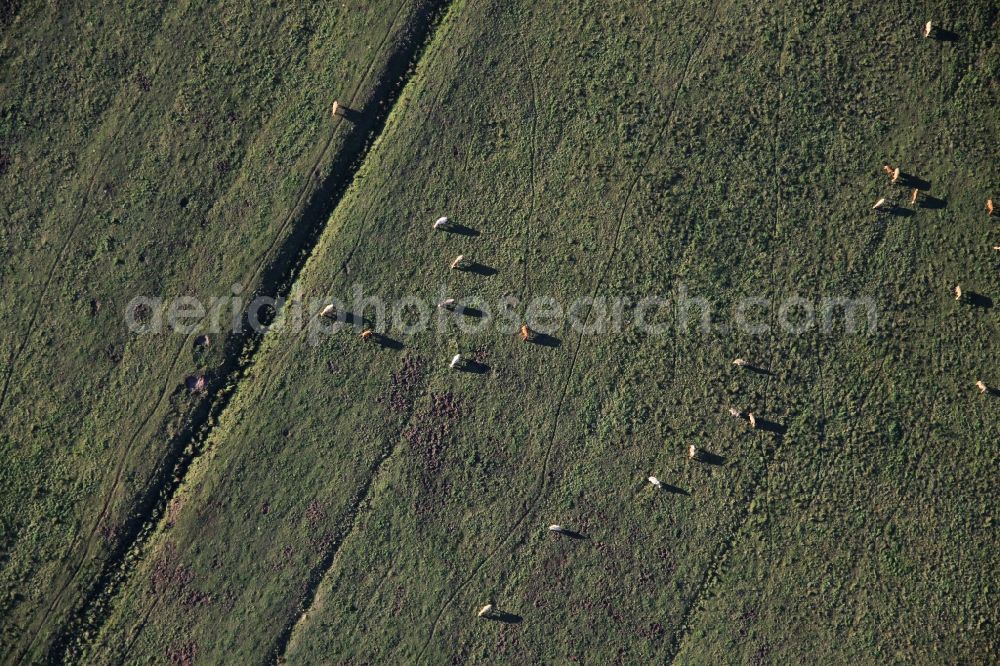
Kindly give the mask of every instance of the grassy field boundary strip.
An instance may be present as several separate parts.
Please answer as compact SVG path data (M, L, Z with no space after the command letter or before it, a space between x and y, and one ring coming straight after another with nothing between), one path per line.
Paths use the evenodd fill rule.
M271 254L270 267L258 281L262 267L268 264L269 253L265 252L254 274L254 280L259 282L258 293L268 291L268 285L274 285L273 291L280 295L290 291L310 254L306 249L320 238L332 211L348 188L371 143L370 138L385 119L375 118L361 131L355 130L358 151L350 151L336 161L328 178L315 189L309 180L285 219L282 229L298 219L311 233L302 241L297 241L294 232L287 242ZM185 472L210 435L211 426L227 407L239 383L251 366L262 339L260 335L252 334L245 328L226 352L227 363L212 383L224 391L202 409L203 416L181 434L174 449L180 453L192 449L190 454L164 466L163 474L170 472L171 481L166 488L161 484L152 484L149 499L157 501L143 515L163 514L160 510L167 504L183 481ZM122 560L127 553L138 548L137 538L126 548L121 548L115 565L103 574L108 583L98 586L94 602L86 605L95 606L99 597L106 603L123 581ZM339 122L331 131L322 151L310 171L314 170L327 156L339 126ZM351 99L355 100L362 86L374 69L375 58L352 92ZM380 42L380 46L384 45L407 3L403 2L389 30ZM146 521L142 532L149 536L156 521ZM379 88L387 95L401 86L390 85ZM325 214L311 209L325 203L327 207ZM104 590L113 576L116 580L113 590ZM396 80L388 75L382 77L383 83ZM380 95L372 95L376 107L380 99ZM82 608L79 619L87 615Z
M306 212L306 203L310 197L321 198L319 192L308 179L297 197L295 203L289 210L268 248L261 254L253 273L245 283L258 286L259 290L267 292L269 284L258 282L261 273L269 263L274 266L279 259L274 250L285 236L285 232L295 219L304 217ZM166 374L167 383L157 404L133 435L125 449L116 470L116 477L111 490L107 495L99 518L89 536L92 541L97 528L106 516L112 499L118 488L132 449L138 437L146 428L153 415L158 411L165 398L169 396L172 385L170 378L178 360L196 334L191 332L183 341L173 359ZM313 174L320 165L331 158L330 149L344 120L343 116L337 116L324 144L316 159L306 173ZM373 57L363 76L359 78L349 98L352 104L356 101L357 95L363 84L368 79L378 59ZM403 0L387 31L375 51L379 53L392 32L401 13L408 5L407 1ZM277 292L287 291L290 286L279 283L275 286ZM239 351L246 352L245 346Z
M537 141L538 101L537 90L525 38L520 41L525 70L531 90L531 126L530 130L531 134L529 153L529 176L530 196L528 213L525 218L524 241L524 256L522 298L526 298L528 288L530 272L530 257L532 222L536 205L536 163Z
M285 231L293 222L298 217L304 214L309 197L317 198L319 194L317 188L313 188L308 180L300 192L293 207L288 212L272 242L261 254L260 259L253 275L247 284L255 284L266 264L277 246ZM344 122L344 117L337 115L335 119L335 124L328 133L327 139L314 162L308 171L310 175L315 173L317 168L327 159L338 129ZM373 58L362 76L358 80L349 97L350 103L350 108L355 108L358 101L357 96L364 82L368 80L378 59ZM374 51L378 55L391 35L401 15L406 7L410 6L408 0L401 0L400 5L388 29Z
M410 86L404 86L389 113L384 126L369 148L368 153L377 153L386 135L391 134L399 116L396 108L403 109L410 103L413 92ZM447 30L449 24L454 22L453 16L461 11L466 0L449 0L435 3L437 9L432 11L430 22L438 22L439 26L433 30L435 35ZM371 218L370 213L361 220L357 238L340 263L339 277L349 278L349 263L368 235L369 223ZM369 168L367 161L357 165L356 175L351 184L344 192L336 207L338 209L348 204L351 197L356 196L357 190L357 182L363 180ZM426 52L408 80L416 80L417 72L426 69L439 51L434 49L430 39L426 39ZM304 262L303 271L309 271L308 265L322 250L325 243L332 239L332 234L324 234L317 242L309 258ZM423 114L422 128L426 124L431 117L440 97L442 87L438 87L428 108ZM295 344L287 344L281 352L276 351L278 361L285 361L295 350ZM308 327L304 327L296 333L302 338L308 335ZM313 317L319 317L320 313L315 313Z
M297 627L308 614L323 579L335 562L341 547L351 534L359 507L364 503L378 474L395 451L391 449L378 458L369 477L352 500L340 520L340 524L344 525L343 536L334 542L320 563L309 575L307 588L297 616L282 633L276 647L271 651L274 658L281 658L287 650ZM427 4L425 20L421 22L424 34L413 43L418 50L409 59L416 59L422 53L431 52L419 59L410 76L401 81L399 94L389 109L383 126L367 150L366 155L377 150L398 119L398 109L406 108L411 89L409 82L416 79L416 73L425 68L427 58L434 58L433 42L439 34L447 31L450 16L460 11L459 5L464 5L464 0L458 0L452 4L441 2ZM355 163L356 171L330 215L331 220L336 217L336 212L356 190L358 181L363 179L368 162L363 160ZM133 631L126 645L124 654L128 655L162 597L157 596ZM320 236L309 255L303 262L302 271L308 271L310 263L323 244L331 238L332 230L328 227ZM362 231L341 267L346 266L350 258L363 242L367 225L365 219L362 223ZM276 355L278 361L283 360L294 350L295 345L287 345L282 349L268 348L269 352ZM431 103L431 108L435 108L440 92L440 88ZM207 439L209 433L205 432L203 439Z
M401 430L395 444L388 446L381 456L372 465L368 475L353 497L339 522L344 528L339 530L342 535L332 544L316 566L310 571L297 613L288 623L276 639L272 654L277 663L283 663L289 646L297 629L308 615L315 602L322 582L335 563L343 545L353 533L361 506L368 500L379 476L388 462L402 445ZM461 8L452 6L453 0L444 0L433 5L432 17L439 16L440 20L429 20L426 25L426 32L420 40L422 46L416 55L416 68L420 67L421 56L434 47L435 43L445 39L448 20L453 11L458 12ZM411 420L415 406L415 399L409 408L409 412L402 428ZM394 105L390 108L389 117L393 114ZM414 79L409 78L407 85Z
M406 69L425 41L424 36L438 14L439 2L426 2L419 5L409 26L399 31L404 37L399 48L391 54L371 97L373 111L381 106L386 110L359 123L345 142L350 149L336 160L329 176L317 188L309 178L286 217L278 235L255 269L251 283L258 282L257 293L272 291L279 295L289 292L326 226L332 212L344 195L372 145L371 137L380 135L395 100L403 87ZM252 363L262 337L245 329L227 343L226 361L211 382L220 392L211 400L207 399L173 444L157 479L153 480L125 537L120 541L82 605L72 614L74 619L60 631L54 644L55 654L62 657L83 622L95 627L102 624L104 613L97 622L86 622L91 611L106 604L126 575L122 570L126 555L136 549L143 537L151 532L152 516L160 514L181 483L194 455L207 439L210 428L229 403L234 388ZM157 405L133 436L117 467L115 489L120 483L132 445L160 408L172 385L168 378L168 384ZM339 126L334 125L310 173L327 159ZM59 599L78 574L90 550L90 545L47 612L55 610ZM350 95L353 102L374 71L378 58L374 58ZM404 0L379 46L378 53L395 30L399 18L410 4ZM115 495L114 487L106 497L102 513L87 539L90 544ZM279 246L277 241L293 222L302 229L290 233L287 240ZM191 336L187 337L174 358L174 366Z
M283 630L271 655L280 663L284 663L288 651L306 629L306 623L311 612L320 601L322 583L337 564L343 546L353 534L361 508L370 498L386 465L394 456L401 444L397 443L380 457L371 468L371 472L351 501L339 523L345 526L341 531L342 536L333 543L321 562L310 573L305 591L296 615ZM454 18L464 8L465 0L451 0L438 9L439 24L426 39L425 55L417 62L412 80L417 82L420 71L426 70L429 64L440 51L439 44L445 40L449 27L454 24ZM390 134L399 112L396 108L405 109L412 93L408 84L401 93L396 105L390 113L384 131L380 133L372 147L372 151L377 151L385 136ZM346 277L346 268L351 257L360 247L366 235L362 232L342 263L338 275ZM439 87L422 122L423 127L436 107L441 91ZM412 419L413 407L404 423L403 430ZM293 346L289 345L281 358L287 358ZM362 224L367 227L368 218Z

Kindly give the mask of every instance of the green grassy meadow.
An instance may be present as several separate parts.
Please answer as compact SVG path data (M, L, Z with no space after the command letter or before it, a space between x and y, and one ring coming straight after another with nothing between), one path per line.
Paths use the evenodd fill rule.
M0 642L5 663L593 663L761 664L992 663L998 650L996 513L1000 398L976 390L977 379L1000 388L997 308L1000 231L982 203L999 197L1000 10L992 2L745 2L572 3L483 0L310 3L50 3L23 1L0 32L0 202L5 220L0 233L0 382ZM510 302L508 329L468 317L408 333L401 317L377 325L387 344L366 343L352 329L315 337L284 310L262 338L234 335L197 351L192 333L131 334L121 316L134 295L229 296L280 293L315 304L364 294L436 302L444 294L489 310ZM563 313L542 345L521 342L513 332L537 297L623 299L621 331L582 334ZM879 314L875 331L800 326L782 302L869 298ZM667 333L644 331L637 303L649 296L710 299L717 315L710 330L678 325L670 307L651 314ZM880 171L886 161L926 181L935 203L917 206ZM957 42L919 36L928 17L954 33ZM761 299L748 315L763 333L732 325L747 298ZM204 373L210 382L204 396L185 390L185 377ZM897 214L877 216L870 207L881 196L898 202ZM456 352L475 359L479 373L448 368ZM458 253L474 257L481 271L448 270ZM348 100L356 116L331 118L331 100ZM688 459L691 444L718 456L717 465ZM763 429L728 415L729 408L756 413ZM431 230L444 214L467 233ZM502 612L496 621L475 618L487 602ZM582 534L578 540L546 530L554 522ZM974 295L971 303L952 298L956 283ZM578 313L588 324L602 317L596 306ZM674 490L657 490L645 480L652 473ZM735 367L740 356L768 372Z
M128 546L126 522L135 522L139 499L155 491L154 477L171 478L167 464L202 401L185 394L184 376L222 367L225 346L220 339L206 354L193 354L190 336L165 339L129 335L121 316L133 296L176 292L201 297L228 293L233 284L250 293L260 288L283 243L298 233L296 219L309 195L334 167L339 155L365 139L330 118L330 105L337 96L363 109L404 36L417 3L359 3L316 9L270 6L255 9L246 3L132 3L107 13L100 3L26 3L3 34L3 117L0 144L10 160L0 184L4 212L0 356L3 360L2 408L3 492L1 521L3 642L14 659L41 658L52 635L91 589L111 551Z

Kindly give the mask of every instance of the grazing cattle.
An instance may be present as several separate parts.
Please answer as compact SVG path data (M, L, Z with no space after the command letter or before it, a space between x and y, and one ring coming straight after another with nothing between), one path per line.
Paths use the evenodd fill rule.
M751 428L756 429L757 427L757 422L756 418L752 412L750 412L747 416Z
M433 225L433 229L437 230L447 228L449 222L449 218L445 216L442 216L435 221Z
M989 391L989 387L982 381L981 380L976 382L976 386L979 390L981 393L985 393Z
M451 269L459 269L463 268L469 264L468 260L462 255L458 255L453 261L450 266Z
M689 458L696 460L701 457L701 451L694 445L690 445L689 450Z
M960 285L956 285L953 290L953 294L956 301L961 301L963 296L962 289Z
M918 201L920 194L920 190L915 187L912 191L910 201L911 205L915 205Z
M659 489L663 488L662 487L662 483L657 477L653 476L649 476L648 481L654 486Z
M456 368L460 366L463 362L463 357L459 354L455 354L450 363L450 368Z
M521 325L519 332L519 336L522 341L530 341L534 336L534 332L526 325Z
M360 335L361 339L367 342L375 340L376 335L374 331L370 329L365 329Z
M995 208L992 199L987 199L986 201L985 208L989 216L993 216Z
M932 36L935 32L935 27L931 21L927 21L923 27L922 34L924 38L928 38Z
M478 611L477 616L481 618L487 618L491 616L493 612L494 608L492 604L487 604Z
M745 367L749 365L749 362L744 359L740 358L737 358L731 363L739 367Z
M893 175L895 168L888 164L889 163L884 163L882 167L883 172L887 174L887 175L891 177Z
M892 205L888 203L885 198L881 198L873 205L872 209L878 212L887 212L892 209Z
M731 407L730 409L729 407L729 414L735 418L742 418L743 416L742 412L738 410L735 408Z
M548 530L554 532L558 533L562 533L566 531L564 527L558 524L551 524L548 528Z
M444 309L449 310L453 309L456 305L456 299L452 298L448 298L438 303L437 307L440 309Z
M334 317L336 314L336 307L332 304L327 304L322 310L320 314L325 317Z

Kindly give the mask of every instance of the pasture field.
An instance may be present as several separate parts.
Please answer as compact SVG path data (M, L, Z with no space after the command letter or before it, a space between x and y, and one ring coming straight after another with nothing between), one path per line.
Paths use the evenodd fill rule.
M248 292L271 293L293 270L301 246L322 227L344 175L363 149L398 72L389 69L421 40L414 30L427 8L409 0L296 7L274 4L129 2L110 10L106 3L23 2L3 30L0 199L4 219L0 234L2 284L0 348L0 445L4 458L0 507L0 623L5 656L12 661L33 661L48 653L57 635L109 572L109 562L128 550L171 482L174 466L189 455L192 436L217 411L246 340L217 337L207 352L192 352L192 338L132 337L122 321L125 308L132 297L180 292L204 299L228 295L233 284ZM331 118L329 106L336 97L369 114L354 126ZM211 398L186 395L184 377L207 372Z
M9 663L831 663L992 663L998 651L996 512L1000 398L977 391L976 380L1000 387L997 309L1000 231L982 203L999 197L1000 10L991 2L664 0L654 3L456 0L438 5L415 2L140 4L106 13L85 4L21 6L3 30L1 150L11 157L0 182L4 213L0 358L5 359L0 414L4 466L0 543L4 658ZM286 294L308 305L303 328L291 308L279 310L272 330L191 351L197 331L133 335L121 319L126 302L137 294L226 296L238 282L241 294ZM526 344L514 332L540 297L567 306L584 297L583 306L554 315L546 334ZM409 326L414 315L379 318L375 302L410 298L430 305L427 325ZM917 206L880 169L886 161L916 176L927 197ZM315 308L336 299L362 326L330 331ZM461 316L432 308L445 295L477 307ZM202 371L210 378L205 395L190 395L181 382ZM345 120L329 117L335 94L359 111ZM948 31L926 40L919 31L929 17ZM475 260L473 270L448 270L459 253ZM870 210L881 196L897 203L891 215ZM615 327L599 302L622 302ZM462 370L448 368L456 352L473 361ZM360 327L377 329L381 342L362 340ZM691 445L710 453L708 461L688 458ZM475 615L488 602L497 610L488 621ZM841 299L860 305L852 324ZM457 227L431 230L443 214Z

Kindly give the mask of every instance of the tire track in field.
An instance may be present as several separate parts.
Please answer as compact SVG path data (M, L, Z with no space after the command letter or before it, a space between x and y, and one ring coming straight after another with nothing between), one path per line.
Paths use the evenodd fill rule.
M81 226L90 199L94 194L102 168L109 154L115 151L120 136L127 124L123 121L113 135L106 148L100 155L92 170L92 176L86 186L78 208L78 212L45 275L41 290L30 315L25 333L20 343L13 346L7 364L8 370L0 392L0 429L7 425L7 412L3 409L8 395L10 383L15 373L17 363L30 343L43 303L58 269L63 263L67 252L75 237L77 231ZM124 115L125 120L132 116L143 98L141 93L136 95L135 99ZM124 81L124 88L130 86L135 79L135 75L146 62L141 62L133 68L132 75ZM160 20L156 30L157 37L162 32L166 10L159 15ZM105 117L111 110L110 106L104 113ZM156 76L157 69L151 73Z
M336 564L343 546L354 533L362 507L371 495L375 482L387 464L403 446L402 439L403 433L412 422L416 407L416 403L426 390L426 380L425 385L414 399L406 419L402 423L396 435L397 444L389 447L371 467L369 473L348 505L347 509L342 515L341 522L346 524L346 529L341 530L342 535L312 570L308 579L308 588L299 607L300 611L286 626L276 640L271 655L276 663L281 664L287 661L285 656L298 628L303 625L304 621L315 604L321 584L331 570Z
M371 466L368 474L349 503L339 522L346 525L340 532L342 536L335 542L312 570L307 580L307 589L299 606L299 611L288 623L276 639L271 654L277 664L285 663L285 655L297 628L301 625L316 601L321 583L336 563L343 546L350 538L354 532L361 509L370 496L376 481L388 462L394 458L394 454L402 448L402 434L412 421L416 408L416 403L426 390L426 378L424 385L414 398L406 418L401 424L396 436L396 443L389 446Z
M58 270L78 230L82 225L88 202L93 195L102 168L109 154L113 152L123 131L128 125L127 120L133 116L143 98L142 94L137 94L133 102L121 117L123 118L117 130L112 132L112 136L93 169L93 173L79 205L79 211L71 226L64 242L58 251L46 274L39 297L29 319L27 330L19 346L13 348L8 363L8 371L0 395L0 428L6 425L6 411L2 409L8 394L10 382L16 370L15 365L30 342L41 307ZM20 663L31 650L40 634L40 630L72 580L68 580L58 591L55 599L38 622L33 623L29 631L30 637L28 644L15 658L15 663ZM166 10L160 16L160 21L157 27L157 37L161 36L166 16ZM145 60L134 67L132 76L126 81L126 86L132 83L134 76L145 64ZM79 532L68 550L73 551L79 542ZM153 77L157 73L161 63L153 63ZM74 578L82 563L74 570Z
M475 577L482 568L513 538L516 531L532 512L547 487L548 470L564 403L574 376L580 352L583 346L583 332L578 334L577 343L560 395L553 418L553 423L543 459L542 469L536 479L525 510L513 524L495 548L491 550L453 590L435 616L429 633L417 656L419 662L433 639L445 612L459 594ZM611 251L591 294L593 299L599 293L617 256L621 232L632 197L653 154L651 151L640 164L636 174L627 187L624 201L616 223ZM667 120L654 142L658 144L674 123L678 99L690 72L690 68L695 56L704 45L707 32L703 32L701 37L689 53L675 90ZM716 0L709 25L715 22L721 0ZM594 307L590 307L582 329L587 329Z
M342 548L354 533L361 507L370 497L376 480L384 468L402 446L398 440L372 467L370 473L349 505L344 518L350 523L344 533L310 575L309 585L299 613L287 626L277 640L272 654L278 663L286 663L286 654L296 635L296 629L301 626L316 602L322 583L336 564ZM438 103L443 87L439 87L421 124L421 133L425 129L427 123ZM397 441L411 423L416 409L416 402L420 396L416 396L410 408L407 418L403 421L397 434ZM357 241L348 254L341 266L346 266L367 235L361 232ZM453 10L453 0L449 0L436 10L440 17L445 17ZM432 27L424 40L425 44L429 49L438 36ZM429 65L433 63L433 59L440 51L431 52Z
M106 496L100 513L85 537L81 539L81 532L77 533L68 551L73 552L83 539L86 541L83 552L75 564L69 576L58 589L56 596L46 609L45 614L35 626L35 631L26 653L19 656L19 661L24 658L39 634L38 628L45 625L55 611L69 586L73 583L86 562L93 546L94 540L102 524L106 520L113 497L122 480L125 469L125 463L133 446L139 435L148 425L172 390L174 383L170 381L168 376L167 385L153 409L142 422L127 444L122 458L116 467L114 484ZM189 343L192 336L188 336L179 347L171 366L171 372L177 360Z
M526 299L528 294L532 222L536 206L536 163L537 141L538 95L525 40L518 38L518 42L521 46L525 69L531 90L531 129L529 155L529 178L530 194L529 209L525 221L523 258L523 286L521 292L521 298Z
M164 401L172 392L174 384L169 378L179 358L193 336L193 334L185 338L179 347L170 366L170 371L167 375L166 385L154 407L143 420L127 444L121 458L115 468L115 476L113 484L106 495L100 512L92 527L85 538L86 542L83 552L77 561L72 572L60 588L56 597L47 609L41 625L46 624L61 600L65 592L74 581L88 559L96 536L102 524L107 519L113 499L120 485L126 469L126 463L139 436L148 426L154 416L160 409ZM72 552L80 542L79 531L69 551Z

